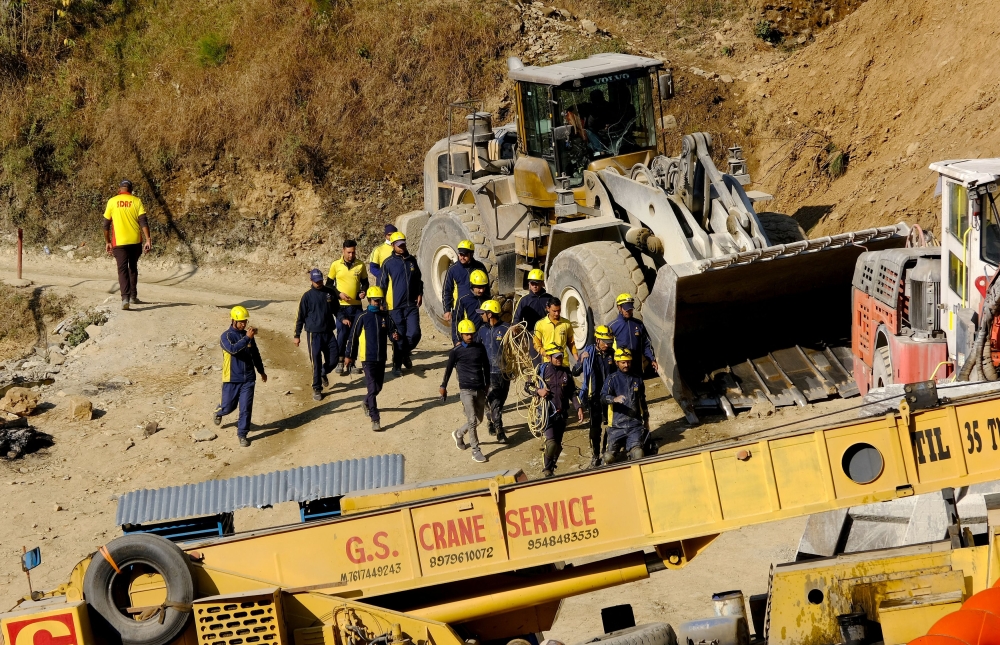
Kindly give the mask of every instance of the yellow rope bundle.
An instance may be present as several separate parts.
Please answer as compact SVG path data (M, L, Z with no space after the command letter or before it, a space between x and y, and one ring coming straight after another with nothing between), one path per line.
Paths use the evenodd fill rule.
M528 393L544 386L537 374L530 355L532 336L522 324L512 325L502 339L499 366L505 378L511 382L511 388L517 397L516 404L518 413L527 420L529 429L535 437L540 437L547 421L548 411L547 402Z

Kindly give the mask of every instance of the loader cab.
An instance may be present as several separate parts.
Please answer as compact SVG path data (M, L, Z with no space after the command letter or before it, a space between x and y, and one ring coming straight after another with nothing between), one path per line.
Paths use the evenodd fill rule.
M941 233L942 317L940 324L946 332L950 357L960 365L964 363L966 349L971 347L986 289L1000 264L1000 215L996 201L1000 196L997 192L1000 184L1000 159L943 161L931 164L930 169L939 172L937 191L941 198L942 218Z
M656 77L662 63L656 59L620 54L599 54L588 58L544 67L524 66L514 58L510 63L509 76L516 81L519 136L519 158L514 167L515 183L519 200L528 206L551 207L556 203L556 188L572 189L576 200L582 204L584 171L613 167L626 175L635 163L645 163L654 156L657 148L655 107Z

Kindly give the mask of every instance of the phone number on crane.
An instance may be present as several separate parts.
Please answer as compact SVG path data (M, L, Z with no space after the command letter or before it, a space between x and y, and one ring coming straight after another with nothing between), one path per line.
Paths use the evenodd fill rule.
M528 550L535 550L565 544L592 539L599 537L599 529L595 528L585 530L565 533L541 538L533 539L528 541Z

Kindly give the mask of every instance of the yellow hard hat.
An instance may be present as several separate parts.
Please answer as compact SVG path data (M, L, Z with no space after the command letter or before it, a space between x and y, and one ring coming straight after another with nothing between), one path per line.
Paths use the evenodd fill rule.
M535 281L540 282L544 281L544 272L540 269L534 269L529 272L527 277L528 281Z
M545 351L546 356L551 356L564 353L562 347L554 343L550 343L546 345L544 352Z
M473 242L469 240L462 240L457 247L459 251L465 251L474 252L475 246Z
M376 286L374 287L369 287L366 292L366 296L369 300L374 299L380 299L384 297L382 289Z
M626 349L618 349L615 353L615 361L632 361L632 354L630 350Z
M479 309L476 311L480 313L485 312L490 312L498 316L500 315L501 310L500 306L498 302L494 300L488 300L483 302Z
M235 321L244 321L248 320L249 316L248 310L244 306L237 305L231 309L231 319Z
M600 340L609 341L614 340L614 337L607 326L601 325L595 328L594 336L596 340Z
M459 321L457 329L459 334L474 334L476 331L475 324L470 319L464 319Z
M407 241L405 236L402 232L398 232L398 231L391 234L390 239L389 238L390 243L394 244L399 241Z
M471 272L469 278L471 285L476 286L484 286L488 285L489 281L487 274L483 271L478 269Z
M616 306L620 306L627 303L634 303L634 298L631 294L627 293L623 293L618 295L616 299Z

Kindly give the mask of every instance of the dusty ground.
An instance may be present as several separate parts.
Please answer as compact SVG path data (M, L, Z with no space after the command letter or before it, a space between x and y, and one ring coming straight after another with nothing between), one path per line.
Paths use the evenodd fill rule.
M308 284L267 281L214 269L154 271L141 266L140 298L147 303L125 312L114 309L99 338L67 361L54 384L43 389L46 406L30 422L56 439L51 449L14 462L0 461L0 492L7 500L0 513L0 607L8 607L27 590L17 557L22 546L42 545L44 564L32 575L37 587L49 588L63 581L74 563L121 532L114 524L115 496L126 491L250 474L353 457L398 452L405 454L407 482L515 468L539 477L541 449L513 410L508 413L513 441L507 445L484 443L489 463L480 466L455 449L448 433L461 423L461 407L454 395L443 406L435 396L444 366L445 339L425 321L425 339L415 357L415 373L388 380L381 398L385 433L372 433L360 405L364 390L362 379L333 377L323 402L312 401L305 348L295 348L291 341L297 300ZM552 634L570 643L600 632L600 607L632 601L638 620L682 621L711 613L710 592L741 587L747 594L765 591L770 564L793 557L803 520L752 528L729 534L685 571L658 574L650 580L567 601ZM218 337L228 324L228 309L243 303L260 329L260 345L270 379L257 387L252 448L242 450L235 441L235 416L227 417L215 441L194 444L191 433L208 426L220 392ZM696 429L687 426L661 383L650 380L652 426L664 452L816 414L817 409L781 410L770 420L710 421ZM76 296L79 307L119 301L111 260L76 262L50 256L29 256L25 276L39 285ZM571 473L590 461L585 430L577 425L568 431L559 471ZM238 530L297 521L296 505L265 511L239 511L236 520ZM82 393L86 387L98 387L98 394L90 396L98 412L91 422L70 422L64 412L66 396ZM155 419L163 430L145 440L140 425ZM0 278L12 277L10 256L0 257ZM823 410L847 407L849 401L827 403ZM113 384L114 377L126 377L132 385Z

